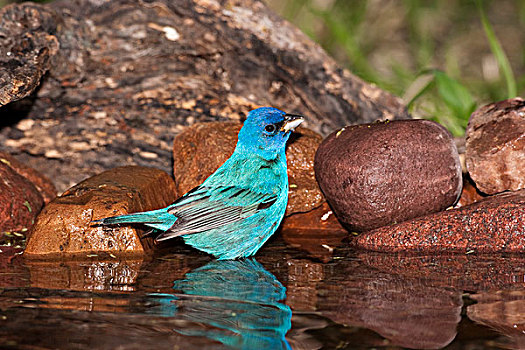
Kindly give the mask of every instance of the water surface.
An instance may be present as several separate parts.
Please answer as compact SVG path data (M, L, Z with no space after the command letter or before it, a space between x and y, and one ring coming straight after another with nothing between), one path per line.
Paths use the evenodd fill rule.
M36 261L24 259L20 249L0 246L0 346L10 349L200 349L399 349L403 348L422 349L500 349L525 348L525 258L520 256L443 255L392 255L353 250L343 241L321 242L312 232L291 239L274 238L255 258L237 261L218 261L180 244L153 257L134 259L103 258L92 256L73 261Z

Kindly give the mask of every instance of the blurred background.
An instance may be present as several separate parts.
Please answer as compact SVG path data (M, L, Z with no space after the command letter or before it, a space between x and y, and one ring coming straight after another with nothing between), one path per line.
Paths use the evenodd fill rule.
M525 0L495 0L491 1L457 0L266 0L268 5L316 41L341 64L360 77L404 99L414 116L436 120L444 125L457 136L463 134L470 113L477 107L490 102L523 95L525 87L524 51L525 29Z
M525 87L524 51L525 29L525 0L263 0L269 7L294 24L316 41L342 65L363 79L403 98L414 117L431 119L442 123L456 136L462 135L471 112L477 107L490 102L523 95ZM14 1L0 0L0 7Z

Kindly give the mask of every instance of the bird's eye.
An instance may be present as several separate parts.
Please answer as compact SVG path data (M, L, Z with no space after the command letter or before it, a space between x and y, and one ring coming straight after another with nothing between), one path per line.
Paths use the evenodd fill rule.
M268 133L272 133L276 130L276 126L272 124L268 124L270 125L265 126L265 131L270 132Z

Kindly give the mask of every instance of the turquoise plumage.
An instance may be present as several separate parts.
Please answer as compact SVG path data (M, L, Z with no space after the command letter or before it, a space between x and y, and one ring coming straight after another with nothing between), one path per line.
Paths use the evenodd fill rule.
M291 348L285 337L291 326L292 311L283 301L286 297L286 288L269 272L253 258L234 261L213 261L186 274L184 279L174 281L173 288L177 293L155 293L148 295L148 314L163 316L186 321L180 323L181 327L173 330L183 335L204 337L223 343L228 349L251 350L287 350Z
M146 212L107 218L95 222L101 224L141 223L160 233L155 240L159 241L182 236L186 243L192 246L215 256L221 260L253 256L277 229L284 215L288 199L288 181L285 151L286 143L293 129L303 121L302 117L289 114L271 107L263 107L251 111L239 133L237 145L233 154L218 170L205 180L203 184L193 189L166 208Z

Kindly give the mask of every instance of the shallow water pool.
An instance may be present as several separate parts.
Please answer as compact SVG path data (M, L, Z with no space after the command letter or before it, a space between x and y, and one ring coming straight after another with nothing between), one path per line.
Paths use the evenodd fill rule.
M172 248L153 257L123 259L92 256L73 261L37 261L24 259L19 248L1 247L0 260L0 346L9 349L358 349L437 349L504 349L525 347L525 257L464 255L430 256L380 254L316 243L315 235L309 233L290 246L279 238L274 239L253 259L234 261L218 261L178 243Z

